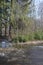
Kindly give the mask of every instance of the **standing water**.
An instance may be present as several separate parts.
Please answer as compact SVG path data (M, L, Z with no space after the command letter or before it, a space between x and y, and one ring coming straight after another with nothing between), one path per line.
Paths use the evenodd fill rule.
M43 46L32 46L32 47L22 50L18 51L20 50L16 51L18 52L14 51L9 54L8 55L10 59L12 56L13 60L11 59L13 61L11 61L7 63L6 62L5 60L4 63L4 64L3 63L3 62L2 60L2 64L0 64L0 65L38 65L43 65ZM6 40L4 41L2 41L2 48L6 48L7 47L8 49L9 46ZM18 59L16 60L14 62L14 59ZM29 46L28 45L28 47L29 47ZM0 60L1 60L1 59L0 58Z

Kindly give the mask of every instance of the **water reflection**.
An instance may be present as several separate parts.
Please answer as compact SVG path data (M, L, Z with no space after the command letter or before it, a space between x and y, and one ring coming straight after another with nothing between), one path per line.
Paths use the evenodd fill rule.
M10 53L10 57L11 55L13 58L18 58L18 60L16 61L12 61L5 64L4 65L43 65L43 46L33 46L30 48L28 48L22 51L21 51L15 55L15 53L13 52ZM2 47L6 47L6 46L5 42L2 42ZM2 65L3 65L3 63L2 61ZM4 44L4 45L3 46L3 44ZM13 55L14 56L12 56L12 55Z
M43 46L33 46L32 48L28 49L25 50L25 54L23 54L27 57L22 58L22 60L17 62L19 63L17 64L22 65L43 65Z
M33 46L33 48L29 51L31 51L30 56L30 61L31 61L30 65L43 65L43 46ZM28 51L27 50L27 52L28 52Z

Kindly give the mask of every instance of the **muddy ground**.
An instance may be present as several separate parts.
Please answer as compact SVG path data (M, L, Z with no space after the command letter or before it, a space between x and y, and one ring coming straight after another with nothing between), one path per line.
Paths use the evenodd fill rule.
M0 52L6 54L4 56L1 56L1 54L0 54L0 65L43 65L43 46L42 45L41 46L36 45L35 46L33 45L33 46L29 46L27 45L27 47L25 47L25 48L23 47L23 48L22 47L20 49L14 48L13 49L11 48L11 49L3 49L4 51L2 51L2 48ZM9 50L9 51L8 50ZM6 52L5 52L6 51Z

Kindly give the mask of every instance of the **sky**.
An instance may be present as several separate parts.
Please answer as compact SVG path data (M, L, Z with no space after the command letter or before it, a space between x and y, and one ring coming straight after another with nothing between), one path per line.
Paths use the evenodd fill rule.
M39 0L35 0L36 4L40 3L42 1L43 1L43 0Z
M35 0L36 12L36 18L40 18L40 16L38 16L38 11L39 3L43 1L43 0Z

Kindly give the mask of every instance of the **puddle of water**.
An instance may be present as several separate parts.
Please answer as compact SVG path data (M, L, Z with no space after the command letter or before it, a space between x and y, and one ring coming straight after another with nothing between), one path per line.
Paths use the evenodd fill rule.
M38 46L36 47L43 48L43 46Z

